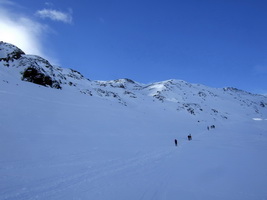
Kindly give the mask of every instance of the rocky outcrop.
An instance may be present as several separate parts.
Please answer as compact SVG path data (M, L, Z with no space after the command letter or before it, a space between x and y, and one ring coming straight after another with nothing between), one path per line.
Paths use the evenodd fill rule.
M40 69L38 72L38 69L32 67L28 67L23 73L22 76L22 80L30 82L41 85L45 86L49 86L53 88L60 89L61 89L61 87L59 83L51 78L50 76L43 74Z
M3 42L4 41L0 41L0 61L4 61L7 62L12 61L18 59L23 55L25 55L25 54L22 50L15 46L11 44Z
M66 89L78 92L85 95L99 97L99 98L119 103L125 106L137 104L141 104L146 101L157 104L164 109L173 109L178 114L186 114L198 121L201 119L211 118L213 120L221 119L222 120L231 119L232 115L240 117L236 114L245 111L250 114L245 117L257 117L262 118L267 115L267 96L253 94L232 87L222 88L212 88L198 84L193 84L180 80L169 80L148 84L141 84L127 78L107 81L92 81L86 78L76 70L58 67L50 64L47 60L41 57L32 55L28 55L14 45L2 42L0 42L0 67L3 67L2 70L6 70L8 75L13 75L17 78L18 77L22 80L43 86L58 89ZM2 79L3 82L8 83L8 79Z

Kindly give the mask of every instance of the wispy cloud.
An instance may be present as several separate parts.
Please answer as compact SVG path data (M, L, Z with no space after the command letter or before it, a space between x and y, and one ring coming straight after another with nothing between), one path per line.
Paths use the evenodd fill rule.
M51 2L45 2L45 5L48 6L53 6L55 5Z
M11 43L18 46L20 48L24 51L29 54L34 54L42 56L45 56L42 50L41 39L43 34L48 30L47 26L39 23L30 19L30 18L18 13L14 14L7 8L3 6L0 6L0 39L3 41ZM7 0L3 1L10 4L8 5L12 5L14 4L10 1L5 1Z
M38 18L28 14L31 12L25 12L27 8L11 0L0 0L0 40L6 42L11 43L17 46L22 49L25 53L30 54L38 55L50 61L51 63L59 65L60 64L51 51L47 52L44 47L48 45L44 44L48 35L52 33L53 34L56 32L48 25L39 21ZM72 23L72 17L71 15L72 11L70 8L68 13L62 13L58 11L51 12L52 10L45 11L44 8L43 13L40 9L40 15L42 13L44 18L47 11L47 15L54 20L62 21L66 23ZM44 5L54 6L48 2Z
M1 4L4 5L15 5L15 3L9 0L0 0L0 6Z
M70 9L69 12L62 12L57 10L51 9L41 9L43 10L38 10L36 13L36 15L44 19L47 18L48 18L54 21L58 21L71 24L72 22L72 12Z

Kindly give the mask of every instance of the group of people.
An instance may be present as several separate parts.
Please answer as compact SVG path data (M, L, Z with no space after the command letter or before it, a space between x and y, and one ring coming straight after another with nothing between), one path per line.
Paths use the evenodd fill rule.
M192 135L190 134L187 136L189 141L192 140ZM174 141L175 142L175 146L179 145L178 144L178 142L176 138Z
M215 125L210 125L212 126L207 126L207 128L208 130L213 129L215 129ZM189 141L192 140L192 135L190 134L187 136ZM175 146L179 145L178 144L178 142L176 138L174 141L175 142Z
M215 125L210 125L212 126L207 126L207 130L214 129L215 129Z
M212 126L207 126L207 130L214 129L215 129L215 125L210 125ZM192 140L192 135L190 134L187 136L189 141ZM179 145L178 144L178 142L176 138L174 141L175 142L175 146Z

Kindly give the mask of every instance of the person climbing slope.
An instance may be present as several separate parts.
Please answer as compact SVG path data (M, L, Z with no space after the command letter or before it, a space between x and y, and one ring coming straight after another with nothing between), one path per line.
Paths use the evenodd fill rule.
M188 136L188 139L189 141L192 140L192 137L190 133Z

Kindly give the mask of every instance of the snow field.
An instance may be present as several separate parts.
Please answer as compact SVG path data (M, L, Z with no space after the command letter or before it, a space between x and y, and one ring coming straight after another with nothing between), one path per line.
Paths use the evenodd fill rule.
M221 120L209 121L204 118L198 122L196 117L180 112L173 111L170 107L162 108L160 101L153 104L147 100L124 106L118 103L95 97L91 97L70 91L51 89L25 82L17 82L12 80L8 83L0 83L0 199L6 200L65 199L96 199L100 200L121 199L135 200L140 199L175 199L192 200L196 199L217 200L244 200L267 199L266 187L267 183L267 130L266 121L254 121L251 116L242 115L239 120L227 121ZM213 124L217 125L215 129L208 131L206 127ZM187 141L187 136L190 132L193 137L193 141ZM174 138L178 138L178 147L174 147Z

